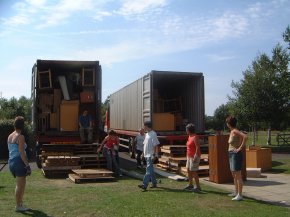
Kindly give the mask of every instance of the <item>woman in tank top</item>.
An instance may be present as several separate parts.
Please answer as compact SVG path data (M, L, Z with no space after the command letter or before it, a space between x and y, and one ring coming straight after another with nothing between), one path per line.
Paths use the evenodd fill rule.
M7 141L9 153L9 168L12 174L16 179L15 197L16 199L16 207L15 211L20 212L30 211L30 209L23 206L23 199L26 183L26 176L31 174L31 169L26 155L25 150L27 146L25 142L25 138L21 133L24 127L24 118L20 116L15 118L14 125L15 130L8 137Z
M243 158L242 150L245 146L247 139L247 135L237 129L236 124L237 126L237 119L234 117L230 116L226 118L226 121L227 125L230 129L230 133L229 140L228 139L229 146L228 150L229 152L229 156L230 170L231 170L235 186L235 192L232 194L229 195L234 197L231 199L234 201L239 201L243 199L242 194L243 183L241 171L242 168Z

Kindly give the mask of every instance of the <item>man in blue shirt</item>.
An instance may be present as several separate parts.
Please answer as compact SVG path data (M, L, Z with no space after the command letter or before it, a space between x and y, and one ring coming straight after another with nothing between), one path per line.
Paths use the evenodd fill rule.
M87 143L85 142L92 143L93 137L93 130L92 126L93 124L91 116L89 115L87 110L84 110L82 115L79 118L80 135L81 139L81 143ZM87 138L86 140L86 136L87 134Z

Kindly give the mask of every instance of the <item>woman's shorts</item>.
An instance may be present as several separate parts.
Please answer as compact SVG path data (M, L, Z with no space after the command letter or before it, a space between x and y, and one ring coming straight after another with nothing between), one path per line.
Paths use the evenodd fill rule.
M186 168L190 171L198 171L199 169L200 158L198 156L198 160L197 158L196 162L194 162L194 158L193 157L189 157L187 156Z
M241 171L242 167L243 159L243 155L241 151L240 151L236 153L232 151L229 152L229 157L230 169L232 172L235 171Z
M11 172L14 177L25 177L27 172L27 169L24 167L26 167L24 163L21 158L22 157L17 157L12 159L8 162L9 164L9 168Z

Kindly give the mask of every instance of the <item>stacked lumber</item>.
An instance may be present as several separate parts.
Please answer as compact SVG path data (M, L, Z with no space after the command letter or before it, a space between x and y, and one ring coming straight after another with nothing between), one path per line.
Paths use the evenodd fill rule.
M80 161L80 157L74 156L48 156L45 161L45 166L78 166Z
M74 172L69 174L69 179L75 183L91 182L102 181L110 181L114 180L113 173L113 172L106 169L77 169L71 171Z
M43 144L42 149L41 155L42 163L42 168L43 174L47 177L52 177L61 175L67 177L72 170L77 169L87 169L91 168L97 169L106 168L106 161L104 157L96 154L97 147L98 149L98 144Z
M161 148L161 152L162 154L160 159L159 157L159 162L157 165L157 167L163 170L174 172L178 174L182 174L184 175L182 168L185 168L187 159L186 156L186 146L184 145L163 145ZM207 174L207 176L209 171L208 166L208 154L203 154L201 155L200 166L201 164L200 169L198 172L200 174Z

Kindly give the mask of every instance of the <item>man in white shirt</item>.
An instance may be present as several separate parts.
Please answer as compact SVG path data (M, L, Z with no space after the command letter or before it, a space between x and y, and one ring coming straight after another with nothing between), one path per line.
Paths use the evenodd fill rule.
M157 186L157 181L155 175L153 163L153 159L157 156L158 156L158 146L160 143L158 140L156 132L152 130L152 124L149 120L144 123L144 128L147 133L146 133L144 141L144 148L143 153L146 160L146 174L144 175L143 182L143 183L137 186L145 191L147 188L150 181L152 182L152 184L151 188L156 188Z

